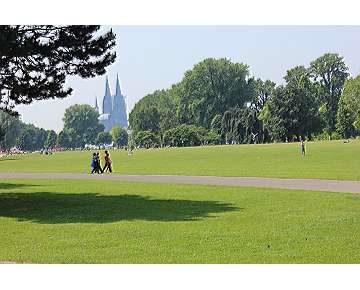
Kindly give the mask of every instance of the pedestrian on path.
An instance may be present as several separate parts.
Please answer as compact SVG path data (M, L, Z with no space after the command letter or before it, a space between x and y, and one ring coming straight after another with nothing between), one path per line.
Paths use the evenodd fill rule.
M108 170L111 174L112 172L112 161L110 157L109 153L106 149L105 152L105 158L104 156L105 161L105 165L103 169L103 172L106 172Z

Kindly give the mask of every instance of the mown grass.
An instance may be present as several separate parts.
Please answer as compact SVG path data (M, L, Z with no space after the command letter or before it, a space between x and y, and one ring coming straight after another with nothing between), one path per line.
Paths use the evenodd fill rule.
M307 154L304 158L300 155L300 148L298 143L251 145L210 146L186 148L166 148L160 149L138 150L132 156L128 156L126 151L122 150L111 151L111 155L114 162L115 173L132 174L164 174L187 175L234 176L247 176L293 178L313 178L347 180L360 180L360 141L353 141L347 144L340 141L324 141L322 142L308 142L306 146ZM52 155L41 155L37 153L14 157L0 161L0 172L89 172L91 152L63 152Z
M194 185L92 181L2 180L0 184L0 260L24 263L360 263L360 195L309 191Z

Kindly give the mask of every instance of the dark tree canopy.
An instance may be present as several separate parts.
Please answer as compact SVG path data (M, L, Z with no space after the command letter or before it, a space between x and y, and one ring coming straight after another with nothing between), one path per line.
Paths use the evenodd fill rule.
M310 71L314 81L318 89L318 96L320 101L323 105L323 109L325 122L325 129L327 132L331 132L335 130L336 118L339 100L341 95L344 83L349 75L347 66L345 65L343 57L337 54L327 53L310 63Z
M53 98L65 98L71 94L72 88L64 88L66 75L76 75L84 78L88 78L104 74L105 68L115 61L116 53L111 50L115 45L115 35L111 30L102 34L98 33L100 26L65 26L35 25L25 26L0 26L0 109L16 114L13 110L14 105L31 103L35 100L41 100Z

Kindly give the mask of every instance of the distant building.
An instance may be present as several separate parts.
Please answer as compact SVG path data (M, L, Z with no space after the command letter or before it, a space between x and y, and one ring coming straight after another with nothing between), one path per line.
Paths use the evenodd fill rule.
M117 75L115 95L112 95L111 92L108 77L106 77L105 92L104 96L100 102L101 106L98 106L98 101L95 97L95 108L99 113L99 122L105 126L105 131L107 132L111 130L115 125L119 125L124 128L128 128L127 111L125 96L122 94L119 78Z

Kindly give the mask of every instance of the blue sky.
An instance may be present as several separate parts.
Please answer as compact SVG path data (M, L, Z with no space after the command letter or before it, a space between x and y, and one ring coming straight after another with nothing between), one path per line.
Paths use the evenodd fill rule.
M242 62L248 64L252 75L258 77L281 83L286 70L298 65L308 66L311 61L327 52L339 53L344 57L351 74L356 75L360 74L360 26L110 26L101 29L108 29L112 28L117 35L117 61L107 69L112 90L114 90L117 72L121 80L123 90L127 98L128 105L130 110L139 99L157 89L167 88L174 83L180 81L185 71L189 69L198 62L208 57L226 57L235 62ZM63 125L62 119L65 109L74 103L87 103L93 105L95 96L99 98L104 94L105 76L85 80L75 77L69 78L67 83L74 89L72 96L63 100L40 101L31 105L17 107L24 121L48 129L61 130Z

